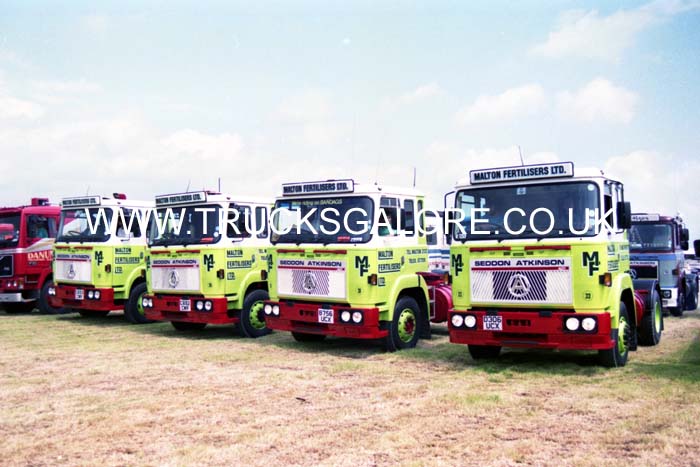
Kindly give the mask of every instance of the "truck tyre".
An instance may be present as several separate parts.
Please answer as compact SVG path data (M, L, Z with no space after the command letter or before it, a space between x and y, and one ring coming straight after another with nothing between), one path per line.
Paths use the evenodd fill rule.
M642 319L638 335L640 345L650 346L657 345L660 340L663 327L663 316L660 298L657 289L650 290L650 310L646 313Z
M204 329L208 323L200 323L186 322L172 321L171 324L176 330L181 331L196 331Z
M313 334L303 333L292 331L291 333L294 339L298 342L318 342L323 341L326 337L326 335L320 334Z
M135 324L142 324L151 323L152 321L146 318L142 303L143 296L147 291L147 287L146 283L140 283L133 287L132 288L130 294L124 309L125 316L130 323Z
M617 332L613 332L614 336L614 340L612 348L603 350L599 350L599 357L602 365L611 368L624 366L627 362L629 351L629 344L632 338L632 329L627 312L625 304L621 301L620 307Z
M692 284L689 288L685 302L686 302L686 310L693 311L697 309L698 305L698 284L697 279L692 279Z
M4 308L7 314L11 314L30 313L35 307L35 302L9 302L4 304Z
M111 311L95 310L77 310L80 315L87 318L99 317L103 317L107 316L110 312Z
M267 291L258 289L252 291L245 297L240 316L240 324L239 328L242 335L249 338L257 338L268 334L272 331L266 327L263 309L264 305L264 301L270 299Z
M501 350L501 346L475 345L469 344L468 348L470 355L474 360L494 359L499 356Z
M38 301L38 308L42 314L63 314L67 312L65 308L54 308L49 302L48 288L54 287L54 283L52 279L45 280L45 282L40 291L40 295Z
M385 347L387 351L393 352L393 351L415 347L420 336L421 324L421 311L416 301L412 297L406 296L399 298L395 306L391 323L388 330L388 334L385 338Z
M679 290L678 292L677 307L670 308L670 312L672 316L677 317L681 317L685 309L685 290Z

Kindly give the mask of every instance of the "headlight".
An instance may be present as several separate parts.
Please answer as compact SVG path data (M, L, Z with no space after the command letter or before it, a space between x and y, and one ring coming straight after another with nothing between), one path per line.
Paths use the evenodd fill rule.
M280 310L279 305L273 305L272 308L272 312L275 316L279 316L280 312Z
M354 323L358 324L362 321L363 317L362 313L359 311L354 311L352 314L352 319Z
M195 306L198 311L202 311L204 307L204 303L201 301L197 301Z
M476 317L472 315L467 315L464 319L464 323L467 328L474 328L476 325Z
M94 298L97 300L99 300L101 295L101 292L99 290L95 290L94 293Z
M574 317L570 317L566 319L565 324L566 328L570 331L575 331L579 328L579 324L580 324L578 319Z
M582 328L586 331L590 331L594 330L596 326L596 322L595 318L589 317L583 319L581 324Z
M464 317L461 315L457 314L453 314L451 320L453 326L457 328L462 326L464 322Z
M148 305L151 309L154 305L153 300L154 299L150 298L148 300Z
M266 315L270 315L272 312L272 305L268 304L267 303L264 307L264 312Z
M56 295L56 291L55 288L51 287L49 288L48 289L48 294L52 296L54 296Z
M349 322L351 318L351 314L350 311L346 310L345 310L341 312L340 317L341 321L345 322Z
M147 307L149 306L148 299L149 298L143 298L142 301L142 305L143 307Z
M94 297L94 293L91 289L90 291L88 291L87 295L88 299L93 299Z
M204 303L204 307L206 311L211 311L213 306L212 302L211 301L207 301Z

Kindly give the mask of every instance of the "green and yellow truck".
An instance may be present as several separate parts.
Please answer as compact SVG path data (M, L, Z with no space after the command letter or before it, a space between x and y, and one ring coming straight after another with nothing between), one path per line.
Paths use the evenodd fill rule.
M54 285L49 290L50 301L54 307L71 309L85 316L105 316L112 311L123 310L127 320L135 324L148 323L141 307L141 296L146 292L146 278L147 234L149 210L153 207L153 202L131 200L122 194L116 193L111 197L93 195L62 199L61 214L57 238L54 244L54 260L53 269Z
M267 286L267 251L269 244L268 218L271 200L233 196L225 194L204 191L162 195L155 198L156 209L151 226L150 251L148 262L148 294L141 300L148 320L170 321L174 328L181 331L202 329L208 324L232 324L245 337L258 337L268 333L262 309L264 300L268 299Z
M429 272L428 252L424 215L424 196L413 188L398 188L373 184L356 184L352 179L284 184L282 194L276 201L272 216L271 253L269 257L269 276L270 300L265 303L264 311L267 326L273 330L290 331L297 341L317 341L329 336L363 339L381 339L388 351L414 347L420 337L430 337L430 322L445 322L451 302L450 290L445 277Z
M635 350L638 344L654 345L659 342L663 326L659 287L656 279L633 281L630 269L628 230L632 223L629 203L625 201L623 184L606 176L599 170L575 170L572 162L556 163L470 171L469 180L456 186L455 205L451 209L449 230L452 236L450 272L454 303L448 324L451 343L468 344L472 358L495 358L503 347L516 347L599 351L600 362L609 367L626 365L629 351Z

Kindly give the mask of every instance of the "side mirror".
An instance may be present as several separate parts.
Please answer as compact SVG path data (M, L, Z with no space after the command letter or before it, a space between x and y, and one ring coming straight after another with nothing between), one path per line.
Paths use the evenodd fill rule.
M618 228L625 230L631 228L632 224L632 213L631 206L629 202L617 202L617 210Z
M686 240L682 240L680 244L682 250L684 250L684 251L689 249L689 242Z
M700 239L697 239L693 242L695 255L696 258L700 258Z
M689 242L689 231L687 228L683 228L681 232L681 241L686 242L686 243ZM687 248L688 247L684 248L687 249Z

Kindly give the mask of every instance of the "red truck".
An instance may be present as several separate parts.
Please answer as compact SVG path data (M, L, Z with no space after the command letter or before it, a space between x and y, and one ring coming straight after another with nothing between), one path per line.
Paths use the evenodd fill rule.
M60 216L60 207L49 203L48 198L32 198L30 205L0 208L0 306L8 313L31 312L36 306L43 313L54 314L60 312L60 308L53 308L48 301L48 289L53 286L52 267L52 249Z

